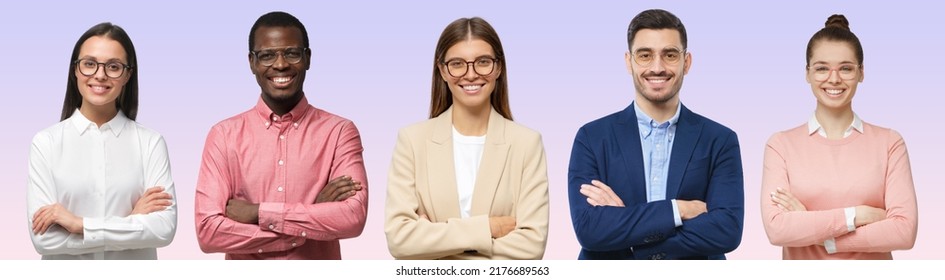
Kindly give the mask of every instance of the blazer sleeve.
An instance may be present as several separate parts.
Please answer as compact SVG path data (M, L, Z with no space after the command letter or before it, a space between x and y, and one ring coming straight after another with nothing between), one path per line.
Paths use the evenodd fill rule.
M464 219L451 219L445 223L434 223L419 217L420 202L417 195L416 184L417 151L413 148L415 144L409 129L404 129L399 132L388 177L388 183L385 210L385 233L391 255L397 259L435 259L458 254L469 251L489 252L492 248L491 239L487 240L481 237L491 237L488 216L477 216Z
M744 212L744 182L740 151L737 135L729 130L718 143L723 143L718 147L713 148L714 156L705 200L707 212L687 221L683 221L683 225L676 230L676 234L659 243L634 248L634 257L639 258L652 258L658 254L659 258L670 259L679 259L694 256L706 256L721 255L735 250L740 243L742 235Z
M888 160L885 185L885 199L886 219L860 227L853 232L836 238L837 252L885 252L911 249L914 245L916 237L918 220L917 205L909 157L904 140L896 131L890 131L888 150Z
M76 255L104 251L104 241L85 240L84 235L71 233L59 226L52 226L42 235L32 233L32 217L41 207L52 204L57 203L57 191L54 182L50 163L51 151L49 135L41 133L35 136L32 141L29 156L29 170L27 192L27 227L36 252L42 255L50 255L63 254Z
M303 232L307 233L304 237L315 240L330 241L359 236L362 232L365 225L368 203L368 184L362 155L363 149L359 132L352 122L346 121L340 127L333 157L331 161L331 173L333 177L348 175L355 181L361 182L362 189L356 192L355 195L342 201L329 202L313 204L309 203L288 203L266 202L261 203L259 209L259 228L267 232L272 225L272 231L293 236L300 236Z
M786 150L781 133L777 133L770 138L765 148L760 205L764 228L771 244L776 246L791 247L802 247L814 245L822 245L825 240L846 234L848 230L846 223L844 210L840 208L836 209L812 211L785 211L779 208L771 199L770 194L781 188L791 192L791 185L784 154Z
M653 243L676 234L671 200L656 201L648 203L629 204L625 207L594 207L587 202L587 197L580 193L581 184L590 184L592 180L602 180L604 164L611 160L597 154L601 148L600 139L593 139L592 132L586 127L582 127L577 134L572 148L568 172L568 192L572 222L578 241L584 249L591 251L610 251L626 249L646 244ZM643 188L645 186L626 186L627 182L605 182L615 189Z
M247 254L265 252L286 251L294 248L290 245L297 238L270 231L262 231L258 225L240 223L225 216L226 203L232 196L233 183L232 179L234 175L230 171L225 134L220 126L216 126L210 131L205 144L196 188L195 203L195 223L199 246L204 253L220 253ZM304 242L304 238L296 242Z
M545 251L548 231L549 215L548 180L545 154L540 134L523 142L524 146L517 147L526 150L522 173L521 191L514 207L514 215L516 219L516 228L508 234L500 238L494 239L492 253L493 259L541 259Z

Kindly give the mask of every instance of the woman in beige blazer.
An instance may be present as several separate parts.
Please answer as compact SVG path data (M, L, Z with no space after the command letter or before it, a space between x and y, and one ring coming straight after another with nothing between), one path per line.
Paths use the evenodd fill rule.
M402 129L399 133L388 178L385 231L391 255L399 259L541 259L544 253L548 226L548 187L545 155L540 134L513 122L509 106L505 60L501 43L495 31L485 20L478 18L460 18L448 25L441 35L435 51L430 119Z

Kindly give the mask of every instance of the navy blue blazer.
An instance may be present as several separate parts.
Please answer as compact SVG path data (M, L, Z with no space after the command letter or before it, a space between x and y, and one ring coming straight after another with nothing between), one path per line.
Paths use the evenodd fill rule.
M571 153L568 175L568 182L571 217L578 241L583 246L578 259L725 259L724 254L732 251L740 244L743 228L744 204L743 174L737 134L725 126L694 113L682 105L678 122L669 165L666 200L647 203L641 141L634 107L631 103L626 109L586 124L577 132ZM591 206L579 191L582 184L589 184L596 178L611 187L627 207ZM708 212L686 221L679 227L675 227L671 199L686 200L700 200L706 203Z

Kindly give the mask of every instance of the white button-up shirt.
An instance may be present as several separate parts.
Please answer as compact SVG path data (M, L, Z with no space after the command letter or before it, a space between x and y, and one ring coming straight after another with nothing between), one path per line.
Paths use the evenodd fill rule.
M138 199L149 187L160 186L175 199L175 194L166 145L161 135L129 119L120 112L113 119L99 127L76 110L70 118L40 132L33 138L29 158L29 175L27 197L27 226L35 249L46 259L157 259L156 248L168 245L175 235L177 220L176 198L167 209L146 214L130 215ZM83 218L83 234L73 234L55 224L42 235L32 233L32 216L40 208L57 202L75 215Z

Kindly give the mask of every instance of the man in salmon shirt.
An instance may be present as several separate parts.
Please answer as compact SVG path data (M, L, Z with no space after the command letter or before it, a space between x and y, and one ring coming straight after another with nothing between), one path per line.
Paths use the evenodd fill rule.
M195 222L200 248L207 253L226 253L226 259L341 259L339 239L360 236L365 224L368 200L366 175L362 155L363 149L358 131L353 122L311 106L303 91L303 81L312 61L306 29L297 18L285 12L271 12L260 17L253 26L249 36L248 63L262 91L255 106L247 111L222 121L212 127L205 144L196 190L195 205Z

